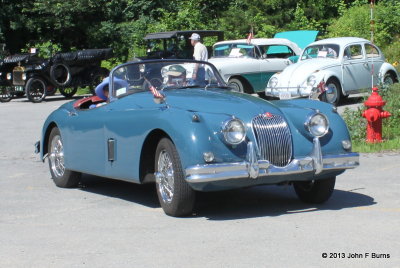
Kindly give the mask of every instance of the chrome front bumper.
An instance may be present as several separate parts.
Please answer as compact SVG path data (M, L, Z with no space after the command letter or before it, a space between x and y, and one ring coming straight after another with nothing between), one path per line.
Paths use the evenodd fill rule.
M320 143L318 138L314 138L312 151L309 156L302 158L292 160L291 163L284 167L279 167L272 165L267 160L257 160L256 155L255 146L249 141L247 157L246 161L233 163L228 163L210 164L190 166L185 170L186 174L186 181L189 183L204 183L227 180L249 178L255 179L266 176L299 174L304 173L313 172L317 175L326 170L341 170L354 168L359 165L359 154L352 152L344 154L334 155L322 155Z
M306 97L310 97L311 94L315 91L316 91L316 88L308 87L303 87L297 86L299 87L280 87L272 88L266 87L265 92L266 96L275 97L282 99L297 98Z

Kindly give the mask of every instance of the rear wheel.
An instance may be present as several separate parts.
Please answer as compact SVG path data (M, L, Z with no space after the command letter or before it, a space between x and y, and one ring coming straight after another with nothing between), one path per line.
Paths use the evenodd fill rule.
M92 81L89 87L90 93L93 95L95 95L95 87L102 82L104 78L106 78L109 74L109 70L105 68L102 67L93 77Z
M31 101L35 103L38 103L42 101L46 96L46 83L40 78L36 78L34 77L29 79L26 85L26 92L27 98Z
M0 102L8 102L12 99L11 88L10 86L0 86Z
M180 159L177 151L173 143L168 138L162 138L159 143L156 150L155 164L156 188L159 201L165 213L168 215L177 217L191 214L193 210L195 199L195 192L187 183L184 179L184 174L182 170Z
M64 150L63 143L59 129L56 127L52 129L49 137L48 146L48 157L49 167L52 178L54 182L58 187L67 188L76 187L81 179L81 173L76 172L65 169L64 160Z
M245 92L243 83L239 79L233 78L228 81L228 86L232 88L233 91L238 92L244 93Z
M392 74L390 73L386 73L383 80L383 87L386 88L395 83L395 80Z
M320 95L320 100L331 104L336 106L339 104L341 95L341 87L337 80L335 79L328 79L327 83L326 81L326 86L327 90Z
M67 88L60 88L59 90L62 95L67 98L69 98L73 97L76 92L77 92L78 88L76 87L69 87Z
M329 177L331 178L309 181L298 181L293 183L294 188L296 193L300 200L304 202L311 203L322 203L328 200L332 194L334 189L336 177Z

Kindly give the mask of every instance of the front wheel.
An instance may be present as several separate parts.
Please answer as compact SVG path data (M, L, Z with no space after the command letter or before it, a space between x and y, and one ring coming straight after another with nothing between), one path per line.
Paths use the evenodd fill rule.
M195 192L187 183L184 179L184 173L183 173L179 156L174 144L168 138L162 138L159 143L156 150L155 164L156 188L159 201L165 213L168 215L176 217L190 215L193 210L195 199Z
M229 80L228 85L233 91L243 93L245 92L243 82L238 79L234 78Z
M326 91L321 94L320 97L321 101L329 103L336 106L338 105L340 100L341 94L341 87L337 80L333 79L328 79L328 81L326 83Z
M48 159L49 167L52 178L54 182L58 187L67 188L76 187L80 181L81 177L81 173L72 171L65 169L64 160L64 148L63 141L59 129L56 127L52 129L49 137L48 146Z
M26 92L27 98L31 101L35 103L38 103L42 101L46 96L46 92L47 88L46 87L46 83L40 78L36 78L34 77L29 79L26 85Z
M9 86L0 86L0 102L7 102L11 101L12 97L11 91L11 87Z
M329 177L331 178L309 181L298 181L293 183L294 188L296 193L300 200L307 203L322 203L328 200L332 194L334 189L336 177Z

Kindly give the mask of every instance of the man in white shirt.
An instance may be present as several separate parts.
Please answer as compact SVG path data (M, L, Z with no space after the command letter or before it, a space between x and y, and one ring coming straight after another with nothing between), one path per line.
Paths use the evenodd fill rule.
M192 46L194 46L194 52L193 57L195 60L206 61L208 60L208 53L207 49L200 41L200 35L196 33L193 33L190 38ZM205 73L204 64L195 64L195 65L192 76L193 80L201 84L205 82Z

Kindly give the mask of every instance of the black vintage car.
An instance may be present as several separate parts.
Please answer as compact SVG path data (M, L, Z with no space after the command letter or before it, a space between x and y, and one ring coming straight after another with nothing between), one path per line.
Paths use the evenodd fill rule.
M78 87L85 87L89 86L93 89L104 77L108 76L109 70L101 67L101 61L112 57L112 49L88 49L78 51L63 53L58 53L48 59L40 58L36 52L13 55L5 57L2 61L0 69L1 76L0 87L0 101L9 101L13 95L22 95L26 93L28 99L33 102L40 102L48 95L54 94L57 88L61 94L68 98L72 97L77 91Z
M147 34L144 38L147 42L147 59L171 59L175 58L182 59L193 59L193 48L190 42L189 37L194 33L198 33L201 37L202 41L206 46L210 56L212 52L212 46L215 42L224 40L224 35L223 31L209 30L188 30L186 31L178 31L160 32Z

